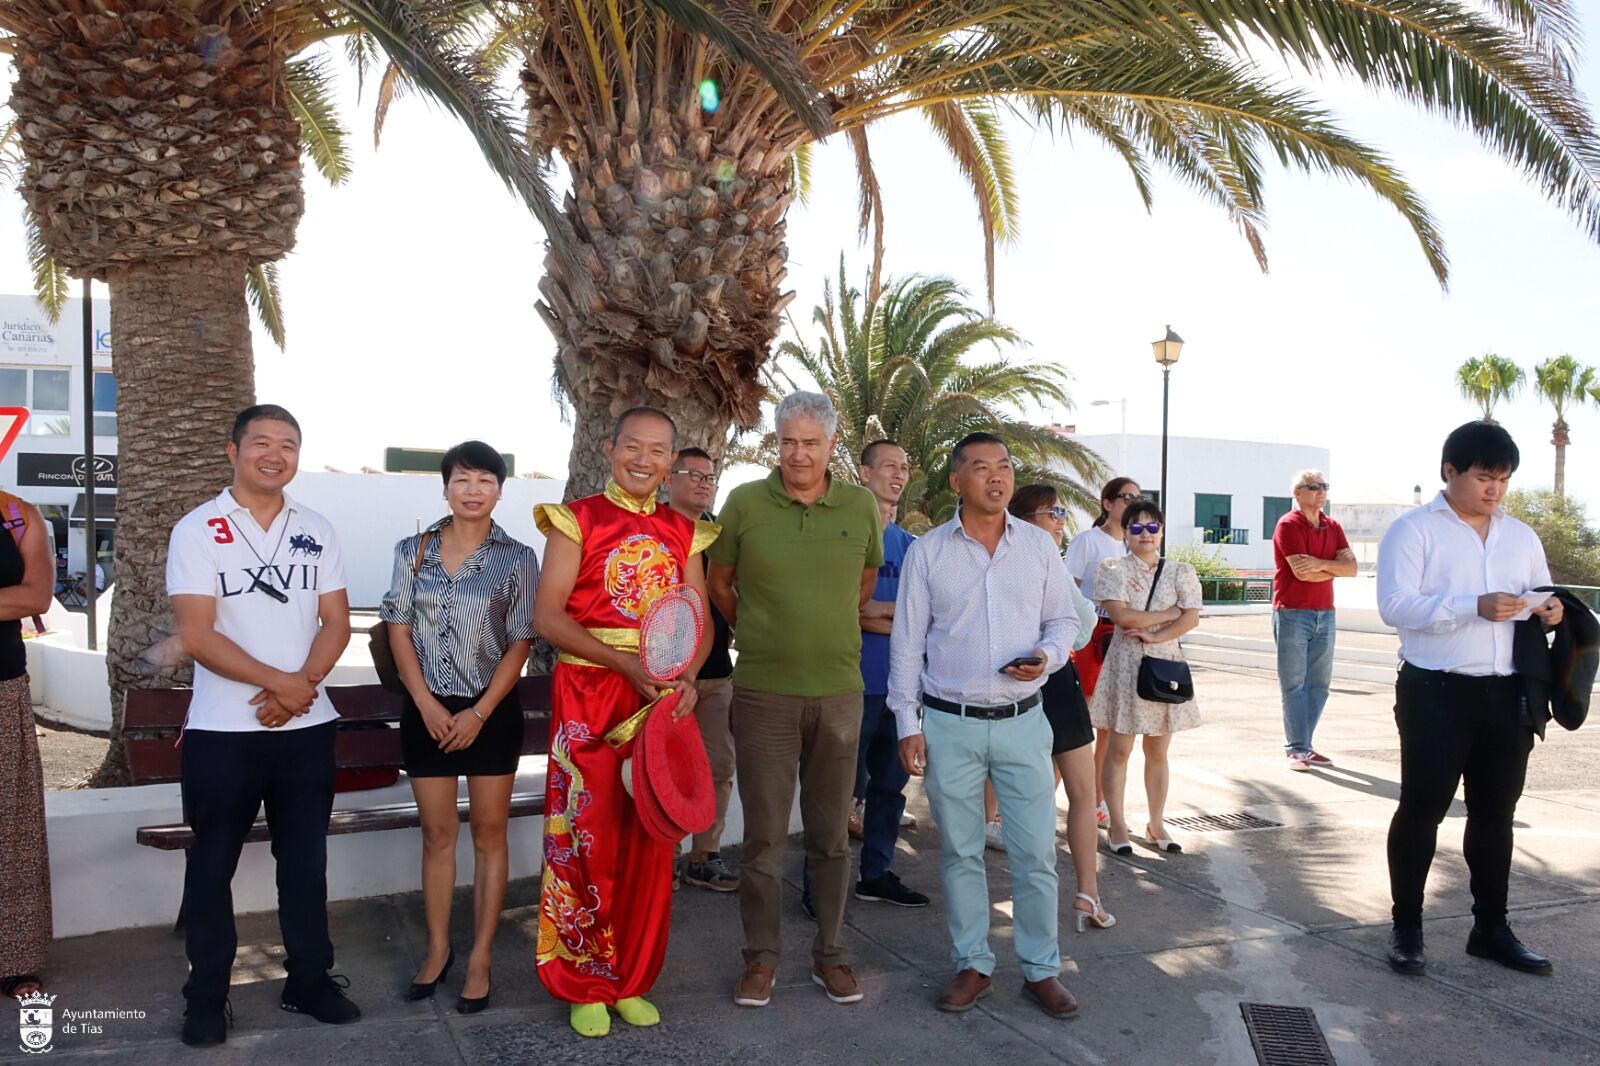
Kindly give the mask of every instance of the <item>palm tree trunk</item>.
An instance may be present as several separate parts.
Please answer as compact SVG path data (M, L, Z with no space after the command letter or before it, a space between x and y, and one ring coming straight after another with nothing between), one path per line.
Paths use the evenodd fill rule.
M96 781L106 785L124 782L127 768L123 729L123 698L128 689L189 684L191 661L171 654L173 626L164 584L169 531L183 514L215 495L232 480L224 448L236 413L253 402L255 390L250 329L244 283L247 261L241 256L207 256L128 266L111 271L111 325L119 390L120 464L115 562L118 577L109 629L107 664L113 712L111 745Z
M696 445L720 459L730 425L752 426L765 393L759 375L780 325L780 313L794 295L777 291L786 273L785 214L790 201L788 156L765 145L747 146L737 160L718 151L720 132L656 110L643 131L624 125L620 135L590 129L562 148L573 173L573 191L562 208L580 243L581 276L570 276L554 256L547 259L538 310L557 341L556 380L574 410L574 433L566 492L569 498L600 490L610 470L600 448L617 415L637 404L662 408L678 422L680 445Z
M1569 428L1564 419L1558 418L1554 424L1552 441L1555 451L1554 491L1558 498L1564 498L1565 476L1565 451L1570 441Z

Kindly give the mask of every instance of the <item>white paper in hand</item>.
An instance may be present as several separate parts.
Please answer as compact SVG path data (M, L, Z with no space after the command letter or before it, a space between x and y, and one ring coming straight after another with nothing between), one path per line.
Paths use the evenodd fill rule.
M1525 609L1513 616L1511 621L1518 622L1530 619L1536 611L1554 597L1554 593L1530 591L1521 594L1527 605Z

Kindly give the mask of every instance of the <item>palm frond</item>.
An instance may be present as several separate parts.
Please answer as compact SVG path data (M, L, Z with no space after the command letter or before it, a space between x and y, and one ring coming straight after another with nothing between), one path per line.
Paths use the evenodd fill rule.
M880 289L884 247L884 212L882 190L872 164L866 130L860 126L847 129L845 133L853 152L858 179L858 231L863 241L871 233L873 246L873 255L868 288L868 301L876 301Z
M797 147L790 158L791 177L790 179L796 202L802 206L809 206L813 185L813 146L807 143Z
M348 133L339 118L333 92L332 75L323 56L311 54L291 61L285 71L290 108L300 125L302 146L318 171L332 185L340 185L348 179L352 171L352 160L347 142Z
M286 341L286 333L278 274L278 263L268 262L247 269L245 278L247 295L259 321L277 347L282 351Z
M743 0L645 0L649 5L664 12L677 24L694 33L702 35L755 69L815 138L825 137L834 130L831 113L809 70L801 60L793 39L775 30Z
M52 323L57 322L70 297L70 276L51 254L44 240L38 219L32 209L25 209L24 216L28 259L33 282L34 298Z
M374 111L373 132L373 144L375 149L379 147L383 128L391 104L402 88L402 76L400 67L391 61L386 67L379 83Z

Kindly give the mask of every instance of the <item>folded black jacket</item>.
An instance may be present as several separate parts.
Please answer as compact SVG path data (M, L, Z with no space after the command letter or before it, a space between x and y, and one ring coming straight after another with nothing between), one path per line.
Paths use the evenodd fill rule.
M1520 712L1523 723L1543 740L1545 725L1552 717L1567 730L1575 730L1585 721L1597 672L1600 667L1600 621L1586 604L1564 588L1545 586L1534 591L1554 593L1563 603L1563 620L1552 632L1536 617L1514 624L1513 664L1521 682Z

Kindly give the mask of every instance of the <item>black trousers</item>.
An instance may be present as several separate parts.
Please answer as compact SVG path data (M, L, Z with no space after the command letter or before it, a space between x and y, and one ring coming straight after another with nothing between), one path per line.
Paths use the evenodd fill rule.
M237 946L231 885L245 838L263 804L271 834L271 846L276 865L279 919L286 955L285 968L290 978L316 978L334 964L326 910L326 834L333 802L335 771L334 740L336 723L294 730L235 732L189 730L184 734L181 772L188 820L196 835L187 860L183 904L190 975L183 991L187 998L226 996Z
M1387 847L1395 925L1405 927L1421 926L1425 884L1435 849L1437 831L1464 777L1467 814L1463 850L1469 869L1475 922L1485 928L1505 924L1515 809L1522 792L1534 734L1518 721L1519 681L1514 677L1475 677L1420 669L1405 663L1397 680L1395 713L1401 742L1401 796L1390 828Z

